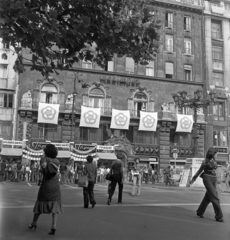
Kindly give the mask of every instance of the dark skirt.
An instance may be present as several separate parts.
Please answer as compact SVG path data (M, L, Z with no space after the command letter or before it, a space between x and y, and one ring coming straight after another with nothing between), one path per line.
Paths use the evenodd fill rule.
M37 200L34 207L33 212L36 213L47 213L45 214L54 213L62 213L63 211L61 201L61 194L59 180L57 173L55 176L50 179L43 180L38 193Z

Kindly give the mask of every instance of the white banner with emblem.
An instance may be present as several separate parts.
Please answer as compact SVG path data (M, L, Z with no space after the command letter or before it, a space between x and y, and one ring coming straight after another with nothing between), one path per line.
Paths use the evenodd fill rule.
M156 112L146 112L140 111L140 116L139 129L137 130L142 131L156 131L158 118L158 113Z
M38 118L38 123L43 123L58 124L59 108L59 104L54 104L40 103L39 101Z
M191 133L193 125L193 116L191 115L185 115L177 114L177 125L176 132L187 132Z
M81 107L81 112L80 127L86 127L95 128L99 128L101 112L101 109L99 108L90 108L82 106Z
M128 110L120 110L112 109L112 119L111 123L110 128L115 129L129 129L130 117L130 111Z

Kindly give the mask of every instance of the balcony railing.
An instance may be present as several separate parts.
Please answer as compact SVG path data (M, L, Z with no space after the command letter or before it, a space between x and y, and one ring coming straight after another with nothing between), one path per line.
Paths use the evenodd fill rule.
M191 48L184 48L184 54L192 55L191 54Z
M173 52L173 46L171 45L165 45L165 50L169 52Z
M223 60L215 59L213 59L213 69L218 70L223 70Z
M173 28L173 22L171 21L166 21L165 23L165 27L169 28Z
M212 31L211 34L212 38L217 39L222 39L222 34L218 31Z

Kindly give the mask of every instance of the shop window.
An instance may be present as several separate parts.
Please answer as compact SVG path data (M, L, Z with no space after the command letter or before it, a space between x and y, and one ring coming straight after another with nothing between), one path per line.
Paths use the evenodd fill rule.
M184 38L184 54L191 55L192 54L191 45L191 39L189 38Z
M184 77L186 81L192 81L192 66L190 65L184 65Z
M211 24L211 34L212 38L217 39L222 39L222 27L221 22L212 21Z
M0 121L0 136L5 139L12 139L10 138L11 136L12 126L12 122L8 121Z
M165 51L172 52L173 52L173 35L170 35L166 34L165 37Z
M41 88L41 93L40 102L45 103L50 103L57 104L58 92L56 86L52 84L46 83L48 84L43 85L42 90Z
M216 146L226 147L228 146L227 141L227 131L225 130L214 130L213 133L213 145Z
M218 120L222 121L225 120L225 103L223 102L216 102L213 107L213 112L214 120Z
M13 94L7 93L0 93L0 107L7 108L13 108Z
M153 145L157 145L158 143L158 132L139 131L138 132L138 127L136 127L130 126L128 131L126 131L126 135L127 139L133 143L145 144L148 145L152 144Z
M32 138L38 139L55 140L61 140L61 126L53 124L41 123L37 124L33 124L32 129Z
M170 132L170 145L174 145L175 143L179 146L191 146L191 145L192 140L191 133L176 132L175 129L171 129Z

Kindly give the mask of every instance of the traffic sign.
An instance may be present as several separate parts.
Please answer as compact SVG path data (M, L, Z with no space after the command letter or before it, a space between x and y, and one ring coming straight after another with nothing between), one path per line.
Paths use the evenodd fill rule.
M179 150L175 148L171 151L174 153L177 153L178 155L179 151Z
M178 158L178 153L173 153L173 157L174 159Z

